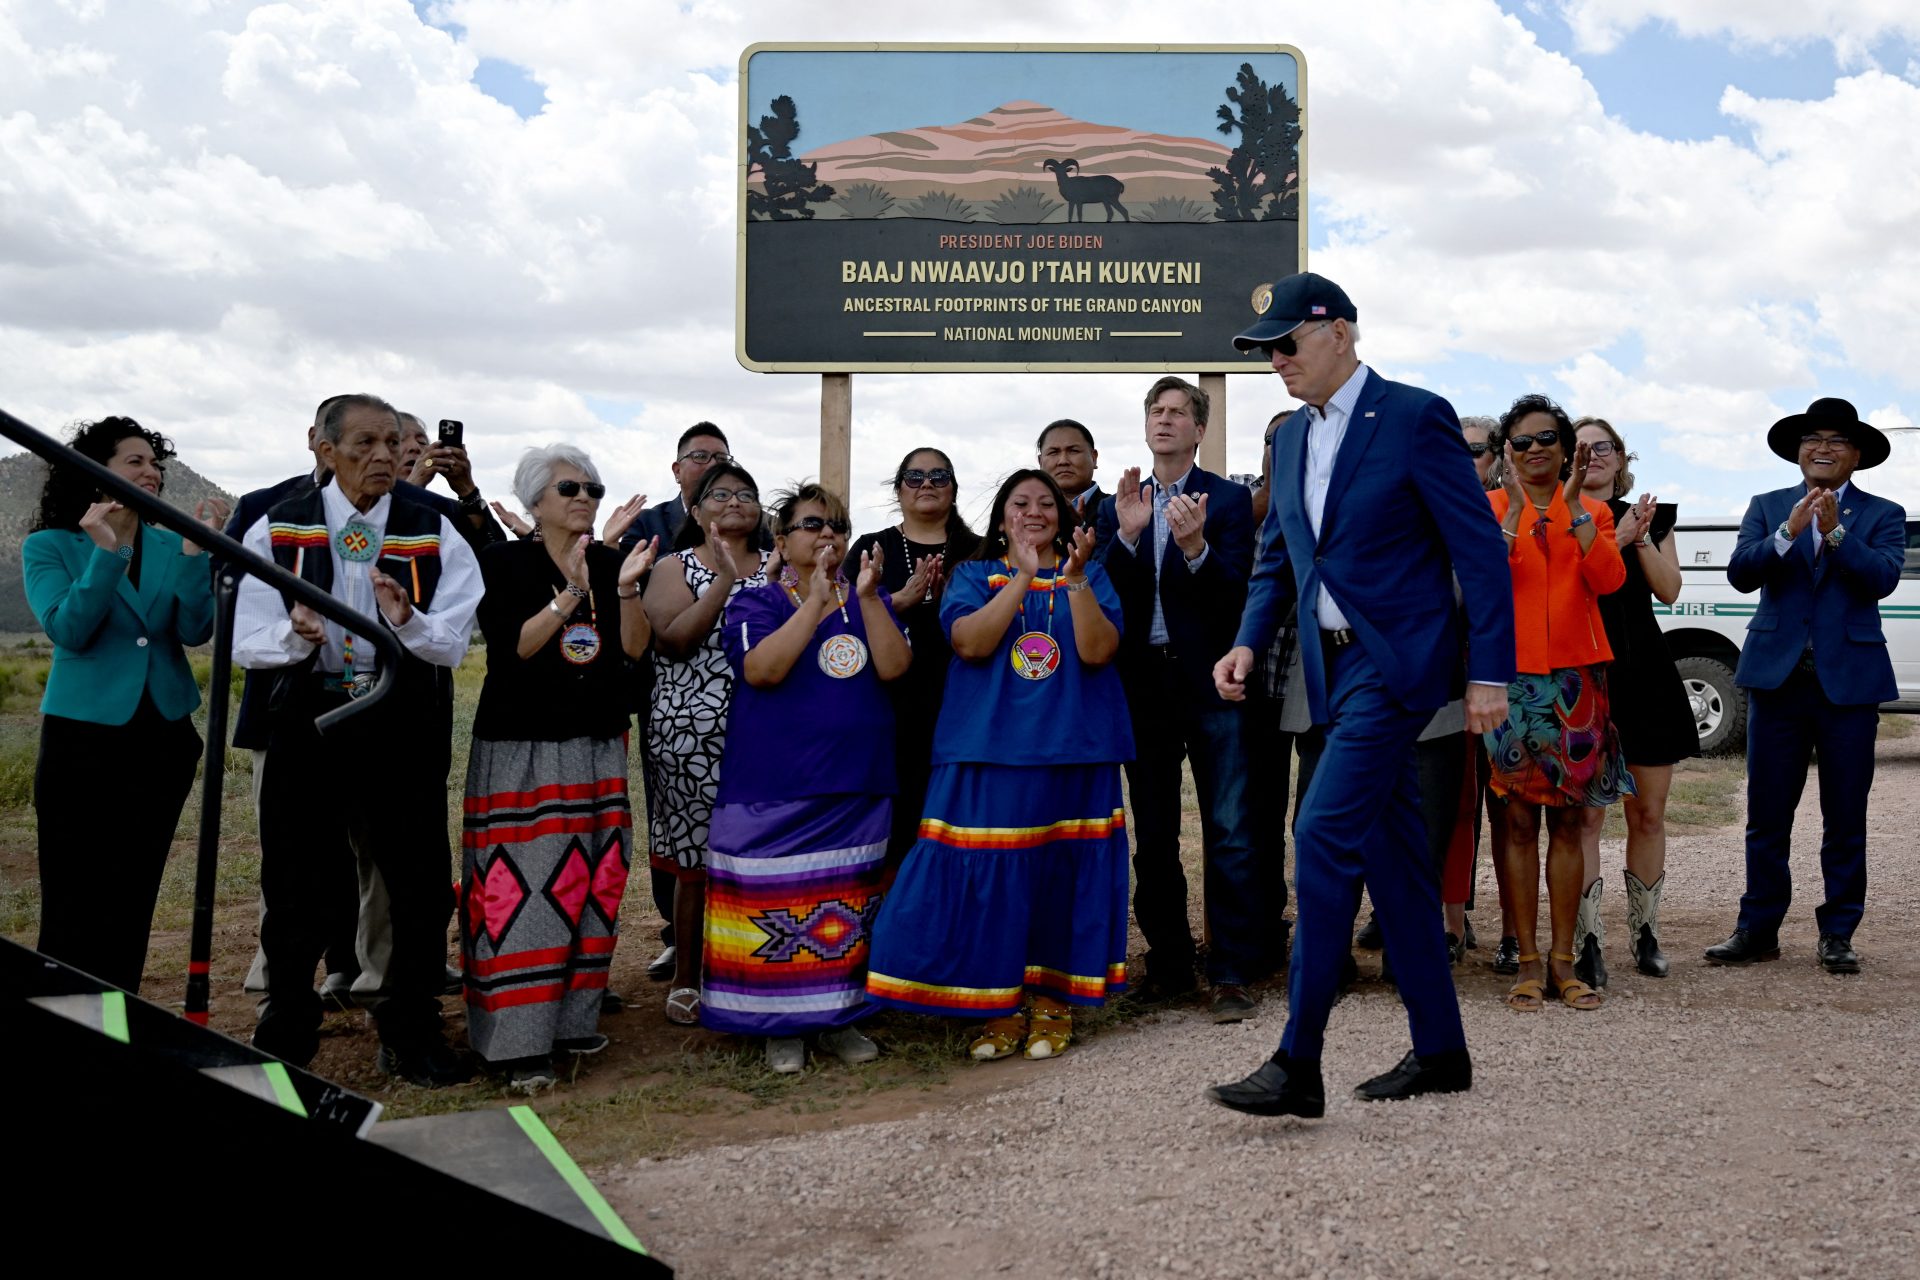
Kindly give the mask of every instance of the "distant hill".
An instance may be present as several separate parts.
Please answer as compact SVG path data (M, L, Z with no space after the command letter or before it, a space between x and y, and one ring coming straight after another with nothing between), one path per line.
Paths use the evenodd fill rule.
M27 605L22 581L21 546L35 517L46 474L46 464L36 454L24 453L0 458L0 631L37 632L38 624ZM175 458L166 464L165 500L189 513L202 498L213 496L233 502L235 497Z
M1055 194L1055 176L1041 167L1045 159L1077 159L1082 175L1107 174L1124 181L1127 206L1142 209L1160 199L1192 201L1193 213L1180 220L1201 220L1213 206L1208 168L1227 165L1231 150L1210 139L1167 135L1077 120L1041 103L1015 100L960 123L883 132L821 146L801 158L818 166L817 179L844 193L855 183L874 184L900 205L938 190L981 205L1024 186ZM847 216L840 208L822 209L822 217ZM1051 220L1064 219L1064 210L1054 210Z

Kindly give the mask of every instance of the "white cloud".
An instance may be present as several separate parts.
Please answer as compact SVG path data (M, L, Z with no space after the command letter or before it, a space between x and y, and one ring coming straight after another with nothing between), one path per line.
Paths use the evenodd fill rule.
M1865 65L1869 47L1885 37L1920 39L1920 14L1908 0L1564 0L1561 8L1582 50L1607 53L1636 29L1650 22L1663 23L1686 36L1728 36L1746 44L1777 48L1814 40L1831 44L1844 66Z
M721 421L767 487L816 470L817 380L744 373L733 353L736 62L756 39L1164 40L1166 8L1142 0L1045 6L993 0L939 20L843 1L809 5L776 28L746 5L453 0L434 9L461 37L422 24L404 0L140 5L99 13L0 0L0 325L0 371L12 410L46 423L127 410L178 436L189 461L237 488L275 480L300 465L300 434L317 398L347 388L375 389L429 417L465 418L486 488L501 493L519 447L565 436L590 448L616 487L663 490L671 441L692 420ZM1856 372L1920 390L1908 353L1920 347L1920 87L1874 71L1843 78L1824 100L1772 102L1729 90L1721 107L1753 141L1672 142L1613 119L1580 70L1490 3L1379 2L1355 11L1262 12L1216 3L1182 10L1180 37L1199 42L1298 43L1309 56L1312 210L1328 239L1312 265L1346 284L1364 312L1367 357L1392 375L1417 371L1486 409L1538 385L1655 435L1701 469L1734 467L1774 415ZM970 500L1027 457L1037 426L1064 413L1090 422L1102 440L1105 481L1134 458L1144 377L860 377L856 382L854 507L871 523L882 517L881 479L911 445L938 442L954 455ZM1796 30L1782 5L1719 26L1743 39L1873 37L1899 16L1817 3ZM1231 379L1229 470L1256 471L1258 431L1285 398L1273 379ZM524 121L471 83L486 57L522 64L547 92L541 114ZM1668 16L1663 7L1583 5L1569 11L1589 40ZM588 399L640 404L630 422L598 421Z

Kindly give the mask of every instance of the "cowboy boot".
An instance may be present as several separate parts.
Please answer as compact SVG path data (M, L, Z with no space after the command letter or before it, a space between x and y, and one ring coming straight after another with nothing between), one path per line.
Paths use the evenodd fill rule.
M1574 933L1575 977L1593 987L1602 989L1607 985L1608 977L1603 955L1604 935L1600 912L1600 905L1604 881L1598 876L1582 894Z
M1639 972L1649 976L1666 977L1669 971L1669 963L1660 948L1657 935L1659 903L1664 883L1664 874L1650 886L1644 884L1630 871L1623 871L1628 899L1629 928Z

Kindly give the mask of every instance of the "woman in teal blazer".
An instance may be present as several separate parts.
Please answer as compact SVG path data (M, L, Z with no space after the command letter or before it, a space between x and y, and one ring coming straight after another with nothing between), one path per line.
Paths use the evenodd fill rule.
M40 750L35 779L41 906L39 951L132 992L139 987L159 885L176 826L194 779L202 742L190 719L201 698L183 647L207 642L215 623L211 573L202 549L168 530L142 525L137 512L107 499L77 469L54 464L49 473L35 527L23 544L24 584L30 607L55 647L44 698ZM72 447L152 494L160 494L171 443L128 418L110 417L78 427ZM225 518L224 504L211 499L195 514L217 529Z

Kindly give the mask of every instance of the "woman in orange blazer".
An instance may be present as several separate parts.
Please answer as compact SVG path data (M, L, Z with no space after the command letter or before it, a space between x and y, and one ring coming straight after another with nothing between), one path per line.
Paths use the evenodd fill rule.
M1506 461L1501 489L1488 495L1506 538L1516 606L1516 677L1508 691L1510 719L1486 735L1494 790L1507 799L1506 877L1521 952L1518 978L1506 998L1517 1011L1541 1010L1549 985L1569 1008L1598 1009L1602 995L1574 976L1572 943L1582 884L1581 834L1588 808L1610 805L1634 789L1609 713L1605 666L1613 658L1596 600L1623 585L1625 574L1608 506L1581 493L1590 455L1562 408L1542 395L1519 398L1500 421ZM1546 868L1551 924L1550 966L1542 967L1536 940L1540 864L1538 842L1543 808L1549 835Z

